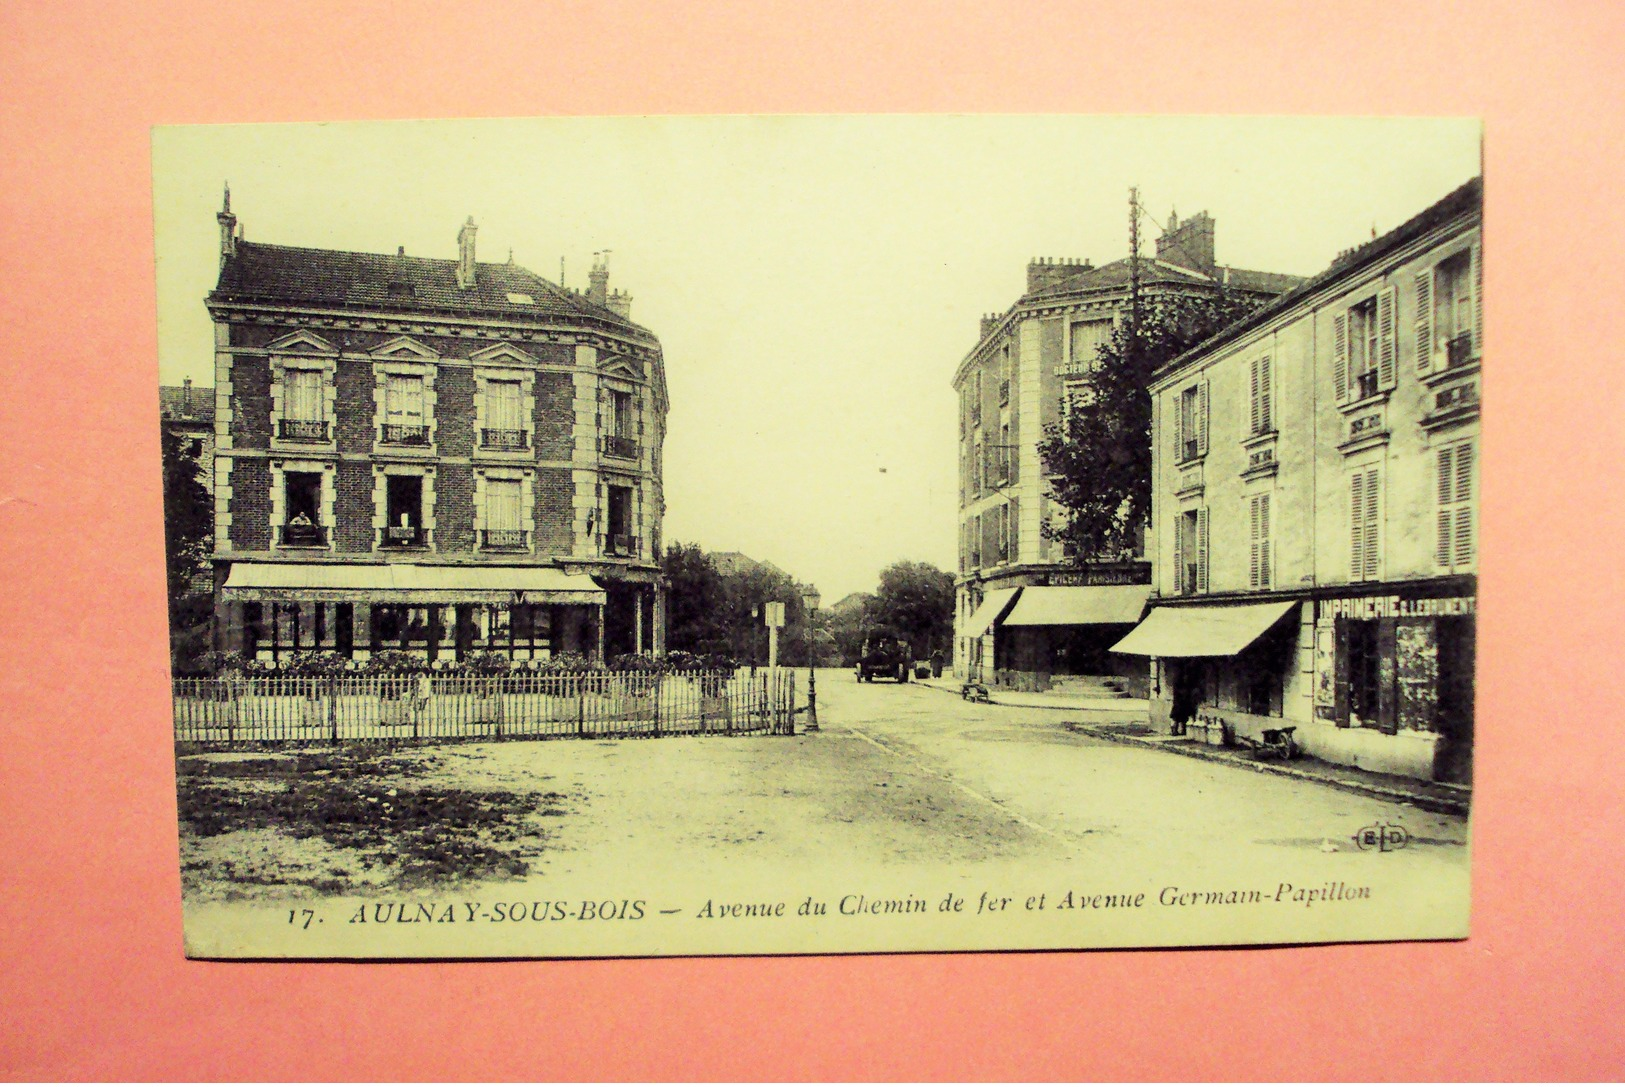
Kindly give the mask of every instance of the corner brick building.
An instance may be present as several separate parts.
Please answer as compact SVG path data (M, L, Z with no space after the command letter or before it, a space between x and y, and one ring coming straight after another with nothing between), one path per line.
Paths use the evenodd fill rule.
M459 230L456 260L298 248L247 242L231 210L228 190L220 221L220 275L206 303L215 327L214 451L216 632L219 646L267 661L318 648L359 660L386 648L438 660L494 651L527 662L571 652L599 660L630 652L664 652L665 605L658 568L662 515L661 457L668 403L659 340L629 319L630 295L609 291L607 262L596 261L586 295L566 290L513 263L477 263L472 218Z

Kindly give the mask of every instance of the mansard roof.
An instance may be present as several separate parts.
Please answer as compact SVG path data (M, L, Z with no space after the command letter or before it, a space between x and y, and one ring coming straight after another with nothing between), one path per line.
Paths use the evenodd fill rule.
M212 303L255 303L539 319L560 319L607 324L649 335L647 330L583 296L564 289L513 263L477 263L474 284L466 290L457 284L457 260L338 251L236 241L235 252L224 260L217 285L207 299Z

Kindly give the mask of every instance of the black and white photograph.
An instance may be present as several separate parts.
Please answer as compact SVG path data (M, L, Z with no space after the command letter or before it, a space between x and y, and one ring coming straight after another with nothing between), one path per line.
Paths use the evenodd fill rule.
M1474 118L881 116L626 117L159 127L152 132L159 393L181 885L186 953L195 958L417 959L1024 950L1461 939L1468 935L1484 298L1482 125Z

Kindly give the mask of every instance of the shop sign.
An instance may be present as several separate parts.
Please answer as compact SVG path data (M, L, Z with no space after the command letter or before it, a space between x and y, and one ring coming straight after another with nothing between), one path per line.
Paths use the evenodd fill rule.
M1139 575L1139 571L1132 569L1105 569L1051 574L1048 579L1048 585L1059 587L1078 587L1096 585L1125 585L1145 583Z
M1322 600L1318 604L1318 617L1323 620L1340 618L1362 620L1456 616L1475 615L1476 597L1449 597L1418 599L1407 599L1397 595Z

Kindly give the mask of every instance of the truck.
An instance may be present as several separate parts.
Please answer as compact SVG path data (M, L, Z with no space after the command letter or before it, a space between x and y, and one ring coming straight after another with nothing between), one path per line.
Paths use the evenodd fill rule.
M890 631L881 630L870 633L863 643L863 649L855 670L858 682L871 682L878 677L891 678L900 683L908 682L913 663L909 643Z

